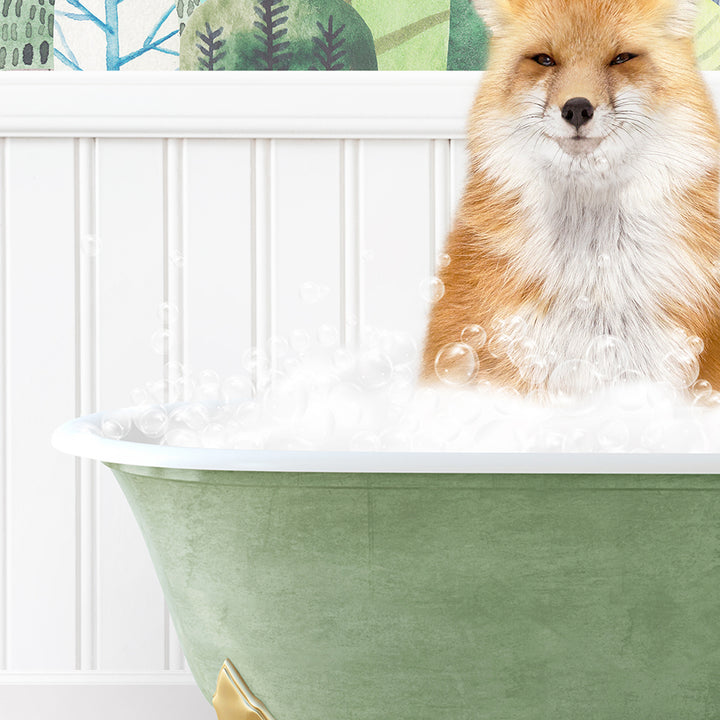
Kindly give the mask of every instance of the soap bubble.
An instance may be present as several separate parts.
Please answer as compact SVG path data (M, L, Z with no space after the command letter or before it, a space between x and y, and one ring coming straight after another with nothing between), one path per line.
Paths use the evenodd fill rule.
M131 393L132 404L136 406L149 404L150 394L147 387L137 387L132 390Z
M120 411L105 413L102 418L101 425L102 435L107 438L115 440L120 440L124 438L129 434L132 424L132 419L131 414L127 411L120 410Z
M697 401L703 401L709 398L713 394L713 389L710 383L704 380L698 380L691 386L690 390L692 394Z
M334 367L340 374L347 374L353 371L355 367L355 354L347 348L342 347L336 349L333 354L333 361Z
M381 337L379 345L381 351L387 355L395 367L409 365L416 359L417 353L417 346L413 338L408 333L386 333Z
M152 350L157 354L162 355L165 353L170 337L169 331L165 329L161 329L154 332L152 336L151 343Z
M193 403L184 404L172 410L169 418L175 423L181 423L191 430L199 432L206 426L210 418L209 410L199 402L191 402Z
M179 308L175 305L168 302L164 302L158 306L157 315L158 317L165 327L172 322L176 321L179 316Z
M436 303L445 295L445 286L442 280L437 277L432 277L421 282L420 287L420 292L422 299L429 303Z
M689 350L677 349L667 354L663 359L662 366L665 377L674 387L681 389L689 387L698 379L699 373L699 363L696 355Z
M601 379L592 364L585 360L576 359L566 361L558 365L552 372L548 381L548 391L552 400L557 403L563 405L574 403L580 398L587 398L597 392L601 386Z
M176 251L170 252L169 258L171 266L179 269L183 267L185 263L185 257L182 252Z
M689 351L698 357L704 350L705 346L704 342L700 337L696 336L689 336L686 341L687 347Z
M223 381L222 386L222 393L223 401L227 404L238 404L246 402L250 400L254 397L255 391L252 380L247 375L240 375L236 376L232 376Z
M503 332L492 336L487 345L487 349L489 353L493 358L500 359L506 356L513 340L512 336Z
M190 430L179 428L175 428L168 431L162 441L163 446L164 445L175 447L200 447L201 443L198 434Z
M601 448L607 452L619 452L625 449L630 437L630 433L627 425L623 422L615 419L607 422L599 429L598 436L598 440Z
M369 390L375 390L384 387L390 382L393 372L393 364L389 357L378 349L374 349L365 352L360 355L357 366L360 381L363 387Z
M95 257L100 253L101 245L99 238L94 235L88 234L81 237L81 250L84 255L88 257Z
M477 352L487 343L487 334L483 327L476 324L465 326L461 334L461 341L471 347Z
M305 304L312 305L319 303L327 297L330 292L330 288L323 284L310 281L301 284L299 292L302 300Z
M632 364L630 351L624 340L608 334L597 336L590 341L585 350L584 357L595 369L598 374L605 380L613 380L622 372L631 369Z
M282 336L275 335L270 337L268 341L268 350L271 356L277 361L281 361L289 355L290 351L290 344L286 338Z
M442 348L438 353L435 360L435 371L437 376L443 383L453 386L462 386L470 382L476 374L478 366L478 358L474 349L466 343L450 343Z
M438 269L444 269L448 267L451 263L451 256L447 253L443 252L438 254L436 262Z
M264 401L264 407L270 417L276 421L287 422L297 420L306 412L308 405L308 389L301 382L286 378L281 378L272 383L265 394Z
M151 438L160 438L165 432L168 426L168 415L166 410L163 406L155 405L143 409L136 418L136 425L143 434Z
M542 356L536 355L529 355L521 360L519 367L520 375L522 379L532 386L538 386L544 384L547 378L550 370L548 362Z
M250 373L256 373L268 370L270 365L269 357L265 351L259 348L251 348L243 353L241 364L244 370ZM204 379L200 378L200 383L202 383Z
M311 338L308 332L303 329L295 329L291 335L290 344L293 350L299 354L304 354L311 347Z
M592 304L591 300L588 296L584 296L584 295L577 298L575 302L575 307L579 310L583 311L589 309Z

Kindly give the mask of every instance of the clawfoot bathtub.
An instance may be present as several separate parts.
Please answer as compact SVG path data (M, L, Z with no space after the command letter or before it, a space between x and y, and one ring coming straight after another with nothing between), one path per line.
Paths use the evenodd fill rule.
M718 456L581 456L251 452L172 448L104 439L87 432L88 419L63 426L53 438L58 449L105 461L120 482L144 534L193 675L222 720L429 720L442 717L464 720L705 720L720 717L720 467Z

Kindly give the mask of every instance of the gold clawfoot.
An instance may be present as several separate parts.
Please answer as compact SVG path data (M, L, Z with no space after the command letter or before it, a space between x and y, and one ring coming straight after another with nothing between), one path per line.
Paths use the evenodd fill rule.
M272 716L262 702L255 697L246 684L230 660L226 660L219 674L217 688L212 702L219 720L273 720Z

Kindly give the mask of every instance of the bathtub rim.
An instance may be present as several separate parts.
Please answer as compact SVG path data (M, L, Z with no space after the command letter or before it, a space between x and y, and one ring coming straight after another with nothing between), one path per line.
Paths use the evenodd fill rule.
M154 444L104 438L87 430L90 424L98 426L104 413L100 412L76 418L61 425L53 433L51 443L56 450L79 457L119 465L173 469L263 472L351 473L520 474L641 474L720 475L720 453L511 453L407 452L297 451L244 450L170 447Z

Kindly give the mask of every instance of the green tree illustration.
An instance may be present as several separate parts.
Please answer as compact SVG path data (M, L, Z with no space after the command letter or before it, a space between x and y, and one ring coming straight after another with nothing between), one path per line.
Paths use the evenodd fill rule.
M196 36L202 43L196 43L196 46L204 57L199 58L200 64L208 71L224 70L224 67L217 67L216 64L226 55L225 51L218 52L226 42L219 38L225 28L221 27L214 31L210 27L209 23L205 23L205 34L196 30Z
M262 0L254 6L254 10L260 20L253 23L260 32L253 35L261 46L254 51L260 70L288 70L292 57L292 52L288 50L290 41L279 41L289 33L287 27L281 27L288 22L287 12L290 6L280 4L284 0Z
M341 59L348 53L340 48L345 44L345 39L341 37L342 33L346 26L344 24L335 30L333 27L333 16L330 15L326 29L318 20L317 25L321 35L313 38L316 48L315 56L322 69L327 71L342 70L346 67ZM317 70L317 66L312 66L310 70Z

